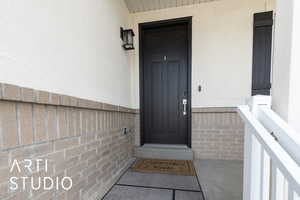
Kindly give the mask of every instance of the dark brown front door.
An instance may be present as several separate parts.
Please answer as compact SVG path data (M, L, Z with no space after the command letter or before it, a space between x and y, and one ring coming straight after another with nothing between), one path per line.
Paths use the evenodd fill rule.
M143 94L142 104L143 108L143 125L144 143L167 144L189 144L188 131L188 117L190 113L190 106L188 82L189 46L189 40L188 23L176 23L174 24L167 24L159 26L149 27L142 30L142 46L143 82L142 86Z

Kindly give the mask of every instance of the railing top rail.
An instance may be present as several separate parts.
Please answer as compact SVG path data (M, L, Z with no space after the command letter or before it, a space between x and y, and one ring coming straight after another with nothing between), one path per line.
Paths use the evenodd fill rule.
M300 167L300 134L296 134L296 132L282 119L273 111L269 108L264 106L258 106L257 111L257 116L256 116L259 122L270 132L274 135L279 143L290 155L298 164Z
M253 133L266 151L270 156L272 160L285 176L293 186L298 193L300 193L300 167L284 148L278 143L258 120L254 116L250 111L250 107L245 105L246 106L239 106L238 111L248 127L252 129Z

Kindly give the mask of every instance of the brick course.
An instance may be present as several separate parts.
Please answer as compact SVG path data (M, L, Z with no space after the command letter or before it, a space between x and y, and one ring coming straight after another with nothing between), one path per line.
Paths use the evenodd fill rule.
M46 131L46 109L45 105L39 105L35 104L34 106L33 104L33 112L34 130L34 139L35 143L39 143L47 140ZM22 120L26 120L26 117L25 119Z
M19 145L18 126L17 121L17 117L16 104L11 102L1 102L0 105L0 109L1 113L0 118L0 125L1 147L2 149L6 149L13 148Z
M243 160L244 131L244 124L242 120L237 113L235 108L192 108L192 149L194 153L194 158L196 159L239 160ZM140 146L140 116L138 113L135 117L135 146Z
M18 110L19 126L19 130L20 144L23 145L27 145L32 144L34 140L33 125L33 108L31 104L27 104L26 103L22 104L18 104Z
M34 200L41 199L45 200L50 199L56 200L67 199L93 199L99 195L103 195L103 188L109 188L121 171L129 162L133 157L133 144L134 137L133 132L123 136L122 128L128 128L134 131L134 118L135 114L132 110L123 107L100 103L68 96L39 91L6 84L0 84L0 199L6 200L11 199L30 199ZM56 177L71 176L73 181L73 188L69 191L45 191L41 190L35 191L29 188L24 191L10 191L9 186L9 177L14 176L19 177L24 174L20 174L15 171L12 175L9 170L14 159L20 160L22 172L25 171L27 176L32 177L45 176ZM30 173L24 169L23 159L37 159L49 159L48 173L38 172Z
M9 84L1 84L2 86L2 96L1 98L8 100L20 100L21 98L21 88L17 86Z
M192 148L194 152L194 157L197 159L210 159L233 160L243 160L244 130L244 124L235 109L221 108L214 108L214 110L204 109L195 109L192 115Z

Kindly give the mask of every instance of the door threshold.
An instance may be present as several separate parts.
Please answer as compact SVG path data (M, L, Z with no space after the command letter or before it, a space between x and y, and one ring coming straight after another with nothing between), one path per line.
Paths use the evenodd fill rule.
M193 151L186 145L179 145L159 144L145 144L141 147L136 147L135 150L135 154L134 152L135 157L140 158L162 159L173 160L193 160Z
M163 148L168 149L172 148L173 149L188 149L190 148L186 145L182 145L178 144L179 145L173 144L145 144L141 147L148 148Z

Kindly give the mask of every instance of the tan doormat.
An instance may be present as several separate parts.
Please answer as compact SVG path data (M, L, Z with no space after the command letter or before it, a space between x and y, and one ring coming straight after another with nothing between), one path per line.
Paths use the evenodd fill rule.
M171 160L151 159L141 159L135 163L133 167L132 167L134 171L138 172L147 173L156 173L171 174L189 176L194 176L196 175L193 163L192 161L184 160Z

